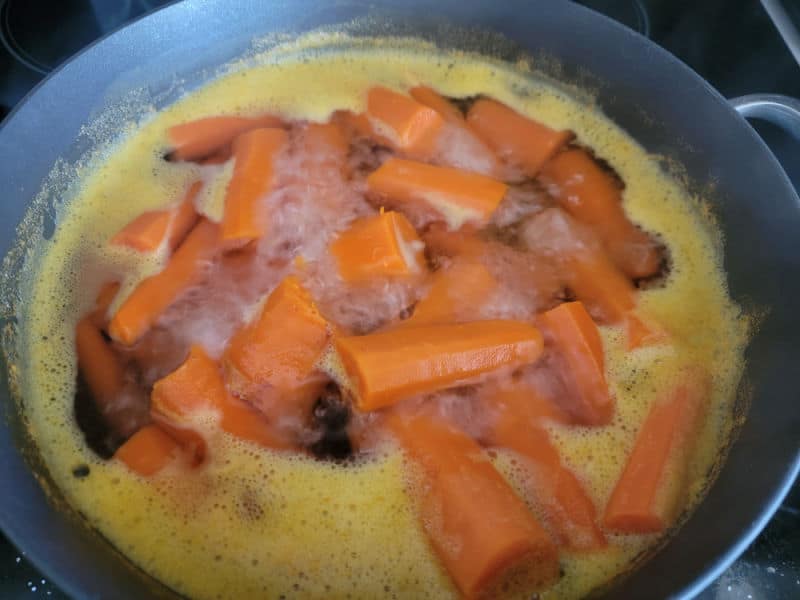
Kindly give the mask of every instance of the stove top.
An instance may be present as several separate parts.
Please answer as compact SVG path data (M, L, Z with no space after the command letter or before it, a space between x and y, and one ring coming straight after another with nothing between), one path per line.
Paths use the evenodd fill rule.
M726 98L752 93L780 93L800 98L800 69L766 9L800 28L800 2L783 0L783 12L777 0L701 0L585 0L580 2L634 29L672 52L715 86ZM4 117L47 73L97 37L154 8L166 4L167 0L0 0L0 118ZM796 484L765 530L739 559L698 597L702 600L744 600L800 598L800 482ZM33 597L68 598L0 534L0 598L12 600ZM753 123L785 168L796 188L800 190L800 154L795 150L799 141L765 123Z

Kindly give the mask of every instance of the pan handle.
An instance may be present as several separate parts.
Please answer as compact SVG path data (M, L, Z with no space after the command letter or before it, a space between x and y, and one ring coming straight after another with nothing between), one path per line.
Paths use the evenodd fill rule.
M745 118L757 118L765 120L781 127L796 138L800 140L800 100L788 96L776 94L754 94L737 97L729 100L734 109Z

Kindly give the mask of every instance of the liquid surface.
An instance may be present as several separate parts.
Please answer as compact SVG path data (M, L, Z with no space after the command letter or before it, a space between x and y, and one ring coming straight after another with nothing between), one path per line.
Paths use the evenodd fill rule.
M691 466L692 497L698 500L732 425L732 401L742 366L746 327L729 298L720 264L720 242L712 224L701 216L700 205L631 139L604 116L531 75L487 61L410 50L394 51L387 44L373 50L323 53L305 61L300 48L265 53L252 66L215 81L141 124L87 172L79 194L62 210L53 239L44 243L22 319L23 394L31 431L58 486L97 529L144 570L182 594L198 598L241 597L456 597L456 590L435 559L404 488L402 455L390 448L356 466L346 467L272 453L217 432L219 448L205 468L192 472L164 471L150 481L135 477L118 462L99 460L86 446L72 413L76 364L73 348L76 319L91 307L102 282L127 274L117 305L140 277L160 267L159 259L144 261L130 253L107 250L107 239L141 212L169 204L199 175L210 182L201 204L209 218L218 219L228 172L163 161L167 127L206 115L272 112L291 118L325 120L334 109L363 110L367 88L379 83L402 91L423 82L454 98L485 93L554 128L569 129L613 166L625 182L625 208L632 219L668 242L673 267L665 286L640 293L640 312L668 325L675 343L626 353L620 328L602 327L609 381L618 409L611 425L597 429L551 425L564 460L581 479L598 507L604 507L632 446L637 428L660 391L669 388L683 365L696 362L713 374L712 408ZM652 536L613 536L607 553L561 555L564 577L542 597L578 598L617 574L655 540ZM501 452L495 461L512 483L521 486L511 460ZM207 349L221 351L213 327L201 328ZM88 261L103 266L88 280L80 266ZM74 478L74 468L89 465L88 477Z

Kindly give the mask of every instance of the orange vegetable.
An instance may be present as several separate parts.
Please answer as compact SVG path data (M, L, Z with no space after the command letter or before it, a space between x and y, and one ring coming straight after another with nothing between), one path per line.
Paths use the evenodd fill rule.
M383 87L378 86L370 89L368 93L366 114L372 130L389 141L394 148L415 157L426 158L435 153L438 136L444 123L443 118L434 110L405 95Z
M475 173L467 172L452 168L435 166L396 158L391 158L375 171L368 176L367 181L370 191L400 206L409 203L420 202L438 212L453 230L468 222L483 224L487 222L507 191L508 186L497 180Z
M367 411L378 409L395 403L409 396L445 389L482 374L489 373L502 367L515 367L535 362L541 354L543 344L541 335L536 328L524 322L507 320L492 320L460 324L435 325L401 328L361 336L339 337L334 342L347 372L357 389L356 405L360 410Z
M597 328L581 302L567 302L542 314L540 318L542 326L552 339L555 351L565 367L567 384L572 392L563 400L569 404L568 410L578 422L588 425L603 425L609 422L613 413L613 404L605 378L602 342Z
M348 142L341 127L335 122L327 123L309 123L306 130L306 135L307 143L313 147L325 147L343 157L347 154L349 147Z
M708 375L693 371L680 383L654 404L639 431L635 444L607 505L603 520L604 526L611 531L622 533L646 533L663 531L673 523L679 512L686 492L686 473L696 438L705 418L709 389Z
M345 281L362 281L378 276L406 277L422 273L426 269L423 251L424 246L413 227L401 213L390 211L356 220L349 229L341 233L330 245L330 250L337 260L340 274Z
M104 338L100 329L93 320L92 315L81 318L76 326L75 343L79 370L96 402L102 404L106 401L115 397L119 394L124 386L124 372L122 364L109 344Z
M318 389L318 379L315 375L315 365L329 338L329 329L326 321L320 314L310 295L300 284L295 276L288 276L271 293L257 318L237 332L230 341L223 359L224 366L236 392L254 387L263 392L268 390L273 397L277 397L279 404L300 404L314 395Z
M252 118L232 116L219 116L203 118L171 127L168 131L168 136L173 148L171 155L175 160L196 160L211 156L218 152L243 133L253 129L267 127L280 127L282 122L279 118L269 115L265 115L260 117Z
M214 259L219 250L219 227L205 219L201 219L178 248L161 272L142 281L125 301L112 318L109 327L109 335L118 342L127 345L132 345L153 325L167 308L172 304L190 287L199 282L202 277L204 266Z
M418 102L427 106L435 111L448 122L456 124L465 124L464 116L456 106L430 87L424 86L416 86L409 91L410 95Z
M170 463L179 452L179 444L157 426L153 425L146 425L134 434L121 446L117 450L114 456L125 464L128 468L142 476L149 477L160 471Z
M502 586L505 579L512 573L517 577L524 573L531 590L557 580L559 568L556 546L536 519L492 465L480 447L466 435L431 417L418 416L408 419L396 417L389 420L390 428L414 464L419 465L422 480L411 489L419 498L419 515L431 545L460 592L467 598L487 596Z
M102 286L97 296L94 310L90 313L89 317L96 327L102 330L107 326L108 322L107 312L110 306L117 294L120 288L120 284L115 281L108 282Z
M550 189L565 210L578 220L584 222L596 231L616 265L631 278L649 277L659 271L661 259L658 248L648 235L633 224L627 217L623 208L621 190L611 175L601 169L588 153L581 149L570 149L557 155L544 166L541 173L542 180L549 184Z
M169 209L145 212L128 224L112 238L111 244L127 246L141 252L152 252L158 249L165 241L170 251L175 249L195 224L199 217L194 207L194 199L202 186L202 182L197 181L191 186L180 204Z
M234 143L234 170L225 195L225 208L222 225L222 240L239 245L243 245L262 236L266 230L265 216L259 204L271 188L274 176L274 159L289 138L285 130L274 128L261 128L252 130L238 137Z
M519 114L508 106L491 99L480 98L470 108L467 115L467 122L478 135L497 153L499 158L515 166L521 167L527 175L534 176L551 157L573 137L570 131L557 131Z

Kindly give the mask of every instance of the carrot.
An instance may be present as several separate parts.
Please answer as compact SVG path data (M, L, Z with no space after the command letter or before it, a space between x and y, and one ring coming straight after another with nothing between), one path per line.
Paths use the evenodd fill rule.
M494 421L491 426L488 441L493 445L507 448L518 454L529 468L530 477L529 481L530 489L535 500L545 513L545 519L560 544L572 550L584 551L601 549L608 544L597 523L597 511L593 502L574 473L562 463L558 451L539 422L545 418L561 418L556 407L529 387L492 391L487 396L494 413Z
M543 587L558 578L559 566L556 546L537 520L494 467L477 444L466 435L431 417L419 416L406 419L394 415L389 421L390 428L413 463L420 468L421 481L410 488L419 498L418 511L423 527L434 550L460 592L467 598L489 596L511 577L518 578L523 572L529 589Z
M111 244L127 246L140 252L152 252L158 250L165 241L170 251L174 251L199 218L193 203L195 197L202 187L202 182L198 181L191 185L184 198L180 204L169 209L145 212L128 224L111 239Z
M289 138L285 130L273 128L260 128L247 132L234 141L234 171L225 195L225 209L222 224L222 240L239 245L243 245L262 236L266 226L259 205L263 197L272 187L274 175L274 159Z
M114 457L122 461L128 468L142 476L148 477L156 474L169 464L179 452L179 444L157 426L153 425L146 425L129 438L124 444L117 449Z
M416 158L428 158L435 154L438 136L444 123L443 118L434 110L405 95L383 87L377 86L370 89L368 93L366 114L373 131L390 142L394 148Z
M375 410L395 403L411 395L428 393L454 386L470 378L491 372L502 367L515 367L535 362L541 353L543 345L541 334L536 328L524 322L507 320L491 320L460 324L434 325L403 328L360 336L338 337L334 342L347 373L357 388L356 404L359 409L365 411Z
M410 95L418 102L431 108L437 112L442 118L451 123L461 125L465 124L465 120L464 116L456 106L430 87L424 86L416 86L409 91Z
M692 371L673 389L653 405L639 431L632 451L606 507L603 522L606 529L621 533L647 533L663 531L672 524L677 516L686 492L686 475L694 444L705 417L709 391L709 381L706 374Z
M588 153L581 149L571 149L558 154L543 167L541 177L563 208L578 220L586 224L596 231L616 265L631 278L649 277L658 272L661 260L659 249L646 233L634 225L627 217L623 208L621 189L612 176L601 169Z
M94 321L91 314L79 320L76 327L75 340L77 357L79 370L96 402L102 404L118 395L124 387L124 371L121 362L111 347L105 339L99 327Z
M170 259L165 268L157 274L142 281L125 301L112 318L109 327L109 335L118 342L127 345L133 345L154 324L167 308L177 300L183 292L200 281L204 266L216 257L219 247L219 227L209 221L201 219L192 230Z
M564 400L568 405L568 410L578 422L588 425L603 425L610 421L613 411L613 404L605 377L602 342L597 328L581 302L567 302L542 314L540 318L542 326L553 342L554 350L562 361L565 368L568 385L573 393L567 394Z
M423 203L441 215L451 229L457 229L466 223L485 224L489 219L506 193L508 186L497 180L475 173L467 172L452 168L435 166L396 158L391 158L367 177L367 183L370 191L400 206L417 202Z
M170 156L176 160L195 160L205 158L213 155L232 142L236 138L249 130L265 127L280 127L282 122L279 118L269 115L265 115L260 117L252 118L232 116L224 116L206 117L171 127L168 131L168 136L173 148Z
M295 276L287 276L271 293L259 315L250 323L238 331L230 341L223 358L223 365L236 392L246 395L249 388L268 390L281 406L287 403L298 405L311 398L319 388L318 379L315 375L315 364L329 339L329 330L327 322L320 314L310 295L300 284Z
M330 251L337 260L340 274L344 280L350 282L367 280L379 276L407 277L423 273L426 269L423 251L424 246L413 227L401 213L390 211L356 220L349 229L341 233L330 245Z
M108 318L107 314L110 306L117 294L120 288L119 282L111 281L103 285L98 293L93 311L88 315L94 325L101 330L105 329L108 324Z
M478 135L497 153L499 158L515 166L521 167L527 175L534 176L551 157L574 136L570 131L557 131L524 116L498 101L486 98L480 98L470 108L467 115L467 122Z

